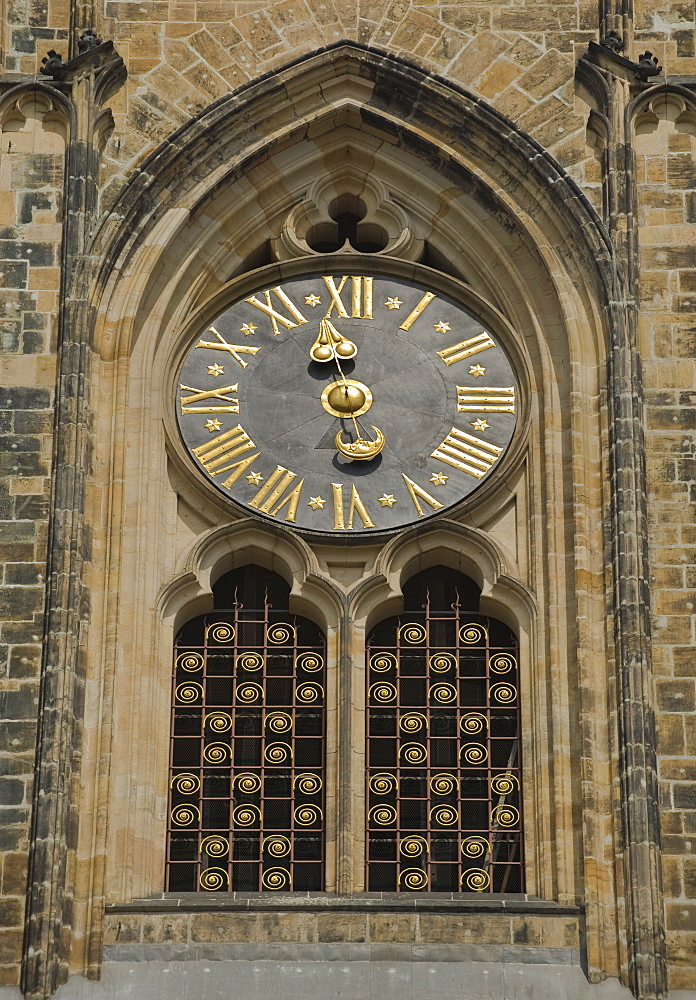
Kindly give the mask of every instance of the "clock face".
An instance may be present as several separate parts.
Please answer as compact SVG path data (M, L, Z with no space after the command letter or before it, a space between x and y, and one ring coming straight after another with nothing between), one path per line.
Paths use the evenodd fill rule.
M517 384L510 362L494 336L456 301L419 283L379 274L321 273L292 278L242 297L195 337L183 363L177 385L177 418L184 443L199 472L246 512L314 533L365 534L391 530L441 514L474 491L500 463L514 431L518 401Z

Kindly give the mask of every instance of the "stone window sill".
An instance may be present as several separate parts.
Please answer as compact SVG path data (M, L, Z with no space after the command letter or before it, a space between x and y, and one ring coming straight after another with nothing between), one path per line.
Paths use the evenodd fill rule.
M228 893L167 893L126 903L113 903L106 906L106 913L116 914L230 911L245 912L293 911L298 912L417 912L513 914L542 914L548 916L574 916L584 912L581 906L557 903L522 894L514 894L471 898L470 894L444 893L360 893L345 895L321 892L281 894L232 892Z

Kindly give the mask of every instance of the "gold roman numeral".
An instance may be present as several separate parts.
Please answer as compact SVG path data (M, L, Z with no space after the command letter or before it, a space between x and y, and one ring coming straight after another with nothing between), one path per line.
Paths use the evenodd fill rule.
M195 347L202 348L227 351L242 368L246 368L248 364L240 355L245 354L255 355L262 348L258 347L249 347L242 345L236 345L228 343L215 327L211 326L208 331L218 339L218 343L201 340Z
M457 406L458 412L502 412L515 413L515 387L486 387L482 386L468 387L457 386Z
M427 307L436 297L435 293L426 292L414 309L406 318L399 328L405 331L409 331L414 322L420 317Z
M329 318L335 308L337 317L342 318L354 318L373 319L373 287L374 281L372 277L350 276L342 276L337 287L333 276L324 276L324 281L331 298L329 306L324 318ZM350 289L350 314L341 297L344 288L350 277L351 284Z
M434 510L441 509L444 505L433 497L424 489L417 484L402 473L402 477L404 481L419 517L425 516L424 512L419 501L422 500L429 504Z
M285 467L278 465L251 501L249 501L249 505L256 508L260 511L274 517L287 505L287 510L285 514L285 521L294 522L296 518L296 514L305 480L302 479L292 487L293 482L296 478L296 474L287 470Z
M496 345L488 333L484 331L481 334L440 351L435 352L444 361L445 365L449 366Z
M270 318L274 337L281 333L278 324L282 325L285 329L293 329L308 322L280 285L262 292L265 301L261 302L256 296L252 296L244 301L254 306ZM277 297L290 315L290 319L273 307L272 293Z
M180 397L182 414L197 413L201 414L212 413L239 413L239 400L225 394L238 391L238 384L207 390L202 390L180 384L180 390L190 391L192 395ZM194 406L190 404L213 398L224 401L233 405L221 406Z
M352 485L349 505L347 523L344 514L343 484L332 483L334 514L334 530L353 530L354 515L358 514L365 528L376 527L371 519L355 485Z
M453 427L451 431L444 440L430 456L477 478L482 478L490 469L503 452L503 448L499 447Z
M234 469L231 474L221 485L227 489L234 484L259 456L260 452L236 461L232 461L247 451L253 450L256 446L239 424L237 426L211 439L204 444L193 449L193 453L197 458L204 470L212 476L216 476Z

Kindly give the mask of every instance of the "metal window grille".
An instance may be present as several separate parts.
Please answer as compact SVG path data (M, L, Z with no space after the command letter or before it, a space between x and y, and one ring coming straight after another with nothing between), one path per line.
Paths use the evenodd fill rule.
M324 886L325 649L323 634L311 622L270 606L267 592L261 608L248 608L240 604L191 620L180 632L175 645L170 763L170 789L166 883L167 891L225 891L322 890Z
M524 891L522 834L517 643L514 634L500 621L463 610L458 598L447 608L427 597L423 611L386 619L373 630L367 642L367 891L409 891L515 893Z

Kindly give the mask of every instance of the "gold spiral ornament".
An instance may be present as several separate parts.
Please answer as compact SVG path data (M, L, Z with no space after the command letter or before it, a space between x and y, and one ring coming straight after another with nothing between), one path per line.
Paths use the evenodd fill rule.
M214 733L221 733L229 731L232 727L232 718L229 714L222 712L216 712L205 715L204 724L208 726Z
M447 652L440 652L432 655L429 660L430 669L435 672L446 672L457 667L458 662L456 657L452 654Z
M242 653L237 656L235 662L237 670L243 670L253 672L261 669L264 664L264 659L262 655L255 651L248 651Z
M200 812L196 806L188 804L183 804L175 808L172 812L171 817L174 824L178 826L189 826L195 822L200 821Z
M372 807L368 813L370 822L380 826L385 826L390 825L396 822L397 815L396 810L392 805L383 803Z
M472 742L464 745L460 750L460 760L462 759L468 764L474 766L483 764L488 759L488 750L484 745Z
M253 794L259 791L261 787L261 781L259 776L251 772L244 772L235 776L233 784L238 790L245 794Z
M515 668L516 664L515 658L509 654L497 654L490 659L490 669L497 674L504 674Z
M305 683L298 686L296 690L296 697L298 701L304 704L310 704L319 701L323 698L324 692L322 685L314 683Z
M390 794L398 789L398 783L394 775L387 773L379 773L372 776L369 783L370 790L374 793L380 795L385 795Z
M413 858L419 856L423 853L429 852L429 846L426 840L422 837L414 835L403 838L398 846L401 854L407 857Z
M278 645L293 642L295 637L296 631L295 627L288 623L277 623L268 629L267 637L270 643Z
M225 763L230 758L231 750L227 744L217 742L206 745L203 752L204 759L211 764L217 765Z
M519 789L519 780L516 775L506 772L494 776L491 782L491 787L493 792L498 795L507 795L512 794L515 790Z
M457 693L456 688L452 685L444 682L440 682L430 686L429 692L430 698L441 704L450 704L457 700Z
M298 825L305 826L309 826L318 823L323 817L322 809L312 804L299 806L295 809L294 814L295 821Z
M176 666L188 672L196 672L202 669L204 664L203 656L198 652L191 651L182 653L177 657Z
M200 788L200 780L198 776L192 773L185 772L174 776L171 782L171 786L178 794L189 795L197 793Z
M492 812L492 822L498 826L507 828L515 826L519 821L519 811L513 806L505 803L494 808Z
M426 717L420 713L412 712L400 716L399 722L399 726L401 730L407 733L413 733L428 727L428 722Z
M469 623L460 627L459 632L460 641L468 645L481 645L486 643L488 638L487 630L482 626L476 623Z
M395 686L391 683L379 681L372 684L369 690L369 696L379 703L384 704L392 702L397 699L397 691Z
M490 886L490 876L488 872L482 869L472 868L465 872L461 878L461 886L471 891L479 892L484 891Z
M419 644L425 642L427 634L425 627L419 623L407 623L400 627L399 632L402 640L410 644Z
M263 695L263 689L259 684L252 682L246 682L237 686L236 693L236 697L238 701L244 704L249 704L259 700Z
M396 656L389 652L379 652L371 656L369 665L371 670L378 672L386 672L397 667L398 663Z
M228 854L230 849L229 841L224 837L217 835L212 835L205 838L201 844L201 852L213 857L222 857Z
M235 634L235 630L233 626L225 622L218 622L208 626L206 630L206 638L219 643L230 643L234 638Z
M434 794L441 795L450 795L459 789L459 781L455 776L446 772L442 772L433 776L430 780L430 787Z
M324 664L323 658L320 654L312 652L306 652L297 657L295 665L296 669L300 669L309 672L314 672L319 671L323 668Z
M224 869L213 867L215 868L209 868L202 872L199 881L202 888L208 891L221 891L227 888L228 882L228 874Z
M275 712L265 716L264 725L269 728L272 732L279 733L287 732L292 729L293 722L291 716L283 712Z
M233 812L233 821L235 826L242 827L248 827L261 822L261 814L260 810L256 805L250 804L243 804L236 807Z
M430 818L431 822L435 822L443 826L450 826L456 823L458 819L458 813L452 806L446 805L439 805L430 810Z
M272 856L277 858L286 856L290 853L291 847L291 843L287 837L280 835L272 835L264 839L262 845L262 851L266 851Z
M178 685L176 689L176 699L185 704L190 704L203 698L203 687L198 683L191 681L185 681Z
M271 868L263 872L262 879L263 887L268 890L275 891L281 890L287 887L288 883L288 873L285 869L279 868Z
M293 787L299 790L302 794L311 795L318 793L322 787L322 780L319 776L312 773L303 773L296 776L293 783Z
M501 704L509 704L515 701L517 695L517 691L514 685L505 682L501 682L490 687L490 697Z
M477 836L472 836L463 841L461 848L462 854L471 859L485 857L491 850L489 841L483 837Z
M279 743L274 743L266 746L264 756L267 762L274 765L281 765L293 757L292 748L285 744Z
M481 713L471 712L462 717L460 721L460 727L463 732L472 735L480 733L485 729L489 729L489 723L487 717Z
M401 871L399 875L399 885L404 888L411 891L416 891L424 889L428 884L428 876L426 872L420 869L411 868Z
M403 761L408 764L414 766L422 764L427 760L427 750L423 745L416 743L408 743L402 745L400 749L400 755Z

